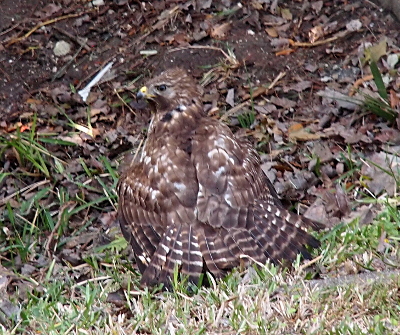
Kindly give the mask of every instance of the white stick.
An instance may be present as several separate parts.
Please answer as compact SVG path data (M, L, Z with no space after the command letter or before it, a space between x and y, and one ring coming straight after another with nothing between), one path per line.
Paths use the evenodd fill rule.
M110 70L113 64L113 62L110 62L92 79L86 87L79 91L78 92L78 93L82 98L85 103L92 87L98 83L108 70Z

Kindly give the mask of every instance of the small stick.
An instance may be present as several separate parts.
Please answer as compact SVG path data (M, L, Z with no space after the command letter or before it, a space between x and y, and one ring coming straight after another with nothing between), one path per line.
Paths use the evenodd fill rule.
M244 98L247 100L243 102L227 111L224 115L221 116L220 120L223 121L227 119L230 116L236 113L236 112L244 107L250 103L249 98L253 99L263 94L264 94L270 90L276 85L278 81L286 75L286 72L280 72L278 75L271 84L267 88L256 90L253 95L246 95Z
M367 75L355 81L351 89L350 88L349 96L353 96L357 90L360 85L367 81L369 81L373 79L373 75Z
M0 36L4 35L13 30L21 24L21 22L18 23L14 25L8 29L0 33Z
M74 41L87 51L90 52L91 50L91 48L86 44L87 38L86 41L82 38L73 36L73 35L61 28L56 26L52 27L55 29L72 40Z
M6 203L16 195L24 193L26 191L30 192L33 189L51 182L48 180L44 180L30 185L22 189L17 191L2 199L0 199L0 205L2 205Z
M83 48L82 44L79 49L65 65L55 74L51 80L51 82L53 82L58 78L59 78L65 73L67 69L77 57L82 49Z
M341 36L336 36L323 40L317 41L313 43L305 42L296 42L290 39L289 40L289 44L293 46L302 47L312 47L321 45L329 43L336 40L340 37L343 37Z
M59 208L57 222L50 234L45 243L44 248L48 256L50 257L55 250L51 251L50 252L50 247L56 233L56 232L62 223L63 222L62 218L63 218L64 211L69 208L71 211L76 205L77 204L73 201L69 201L65 203Z
M27 33L24 35L9 42L6 46L7 48L11 45L21 41L25 39L35 32L37 30L42 27L59 21L64 20L69 18L78 17L93 11L92 9L91 11L83 12L82 13L70 14L52 19L38 24Z
M169 50L168 53L188 49L206 49L218 51L222 53L225 57L229 61L234 64L238 64L238 62L234 57L230 56L222 49L217 47L209 46L199 46L193 45L195 46L190 45L188 46L186 46L173 49Z

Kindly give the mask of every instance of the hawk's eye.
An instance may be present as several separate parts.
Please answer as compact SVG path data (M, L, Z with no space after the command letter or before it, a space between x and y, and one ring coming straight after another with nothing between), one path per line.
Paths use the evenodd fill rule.
M157 90L161 92L166 90L167 88L168 87L164 84L157 86Z

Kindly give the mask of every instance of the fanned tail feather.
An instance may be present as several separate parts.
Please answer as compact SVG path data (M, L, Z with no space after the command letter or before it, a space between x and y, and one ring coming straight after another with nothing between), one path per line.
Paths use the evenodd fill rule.
M226 274L226 270L231 269L239 265L239 262L234 254L230 250L216 230L212 227L201 224L196 230L200 248L204 261L208 271L212 273L216 278L221 278Z
M199 243L198 238L193 232L194 228L192 226L186 225L182 231L182 248L183 252L182 261L182 266L181 270L183 274L188 276L189 282L194 284L198 284L199 279L203 271L203 259Z
M150 263L144 272L141 281L141 286L153 286L159 283L163 283L166 285L171 282L175 265L180 261L181 256L179 252L181 249L180 247L178 252L172 248L176 245L179 245L180 241L179 233L180 231L180 227L173 226L167 228L152 257ZM169 274L170 278L167 278Z
M193 233L193 228L188 225L180 225L168 227L155 252L147 269L144 271L141 282L142 287L148 285L152 286L158 283L164 283L165 289L171 289L175 268L184 275L186 275L191 283L197 284L203 271L203 260L198 239Z
M285 209L270 206L268 203L258 203L254 210L255 223L253 227L249 227L252 234L259 244L264 245L263 251L275 264L282 260L293 261L299 252L307 259L312 258L305 246L306 245L316 248L320 246L320 242L308 233L305 226L314 224L311 220L304 220L299 216L290 212Z

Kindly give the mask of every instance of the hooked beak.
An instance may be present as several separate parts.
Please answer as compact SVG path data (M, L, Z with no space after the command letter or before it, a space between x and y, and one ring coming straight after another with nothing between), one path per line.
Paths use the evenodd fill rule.
M148 90L146 86L144 86L138 91L137 95L137 99L150 99L155 98L155 95L150 94L149 95Z

